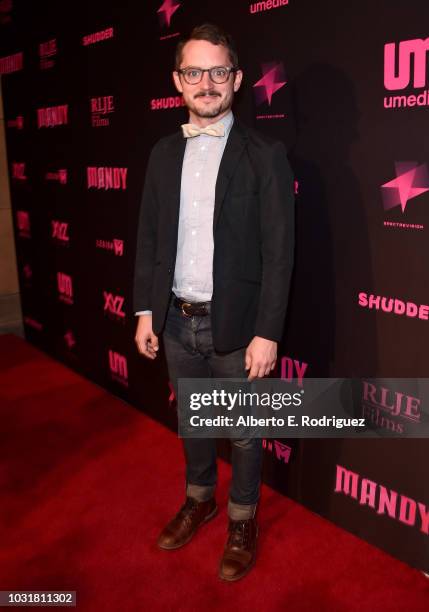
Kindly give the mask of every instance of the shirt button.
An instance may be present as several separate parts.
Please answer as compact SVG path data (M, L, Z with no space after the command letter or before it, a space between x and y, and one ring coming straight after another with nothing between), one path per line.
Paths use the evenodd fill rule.
M201 146L201 150L203 151L207 148L205 146Z
M198 203L197 201L194 201L193 204L194 207L196 207Z
M194 262L193 258L192 260L191 258L190 263L193 264Z
M194 235L196 234L196 230L192 230L191 234L192 232L192 235Z
M192 290L192 286L189 286L188 288L191 292Z
M198 173L197 171L195 174L196 177L199 177L200 175L199 171Z

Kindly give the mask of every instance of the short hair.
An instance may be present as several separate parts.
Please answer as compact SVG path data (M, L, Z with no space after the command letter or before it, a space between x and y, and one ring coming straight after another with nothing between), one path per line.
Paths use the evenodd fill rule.
M194 27L190 34L186 37L181 39L177 44L175 54L175 69L178 70L182 61L183 49L186 43L192 40L205 40L215 45L221 45L227 48L230 60L234 68L238 68L238 56L235 44L230 34L227 33L218 26L210 23L205 23L201 25Z

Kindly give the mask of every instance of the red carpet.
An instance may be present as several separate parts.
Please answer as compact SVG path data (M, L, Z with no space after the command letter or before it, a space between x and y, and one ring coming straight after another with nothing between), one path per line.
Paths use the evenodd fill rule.
M161 527L182 502L184 473L180 440L171 432L14 336L0 336L1 472L1 511L0 590L77 590L77 610L112 612L148 610L308 610L332 612L347 611L429 611L429 580L418 572L264 486L261 494L259 559L249 576L236 583L223 583L217 579L217 567L225 539L229 466L220 460L218 498L221 508L219 515L199 532L190 544L178 551L159 551L154 543Z

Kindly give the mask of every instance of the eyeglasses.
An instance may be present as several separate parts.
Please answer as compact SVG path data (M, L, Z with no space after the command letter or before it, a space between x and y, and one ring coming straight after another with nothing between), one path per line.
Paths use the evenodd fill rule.
M182 69L178 69L177 72L182 75L187 83L192 85L200 83L204 72L208 72L211 80L217 84L221 84L227 81L231 73L235 72L239 69L235 67L218 66L207 69L203 69L196 67L187 67Z

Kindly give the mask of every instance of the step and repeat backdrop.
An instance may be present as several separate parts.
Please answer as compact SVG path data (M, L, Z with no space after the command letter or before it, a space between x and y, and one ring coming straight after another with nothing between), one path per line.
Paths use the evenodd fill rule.
M9 174L26 339L59 360L175 430L176 426L175 397L168 378L163 351L154 363L138 355L134 342L136 321L131 308L137 220L147 159L153 143L188 120L186 109L171 80L175 46L180 36L204 21L216 22L236 38L244 80L233 110L243 122L285 142L296 179L296 261L286 327L274 376L304 384L305 377L341 376L414 378L428 376L429 155L426 131L429 115L429 3L410 0L346 3L341 0L277 0L204 3L193 0L151 0L121 3L95 1L67 3L0 0L0 62ZM421 419L418 400L405 390L390 391L381 384L363 385L362 412L396 439L265 440L264 481L323 516L417 568L429 571L429 517L428 440L400 438L408 421ZM228 446L220 442L220 453L228 458Z

